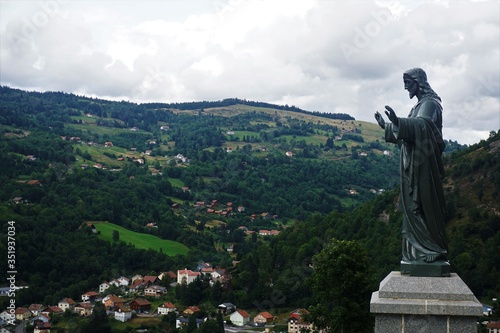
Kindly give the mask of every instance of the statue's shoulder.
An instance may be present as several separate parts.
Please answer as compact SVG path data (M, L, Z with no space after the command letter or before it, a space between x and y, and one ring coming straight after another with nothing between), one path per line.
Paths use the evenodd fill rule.
M432 97L424 97L418 102L418 106L419 114L422 112L427 112L425 113L432 112L437 112L441 113L442 111L442 105L440 99Z

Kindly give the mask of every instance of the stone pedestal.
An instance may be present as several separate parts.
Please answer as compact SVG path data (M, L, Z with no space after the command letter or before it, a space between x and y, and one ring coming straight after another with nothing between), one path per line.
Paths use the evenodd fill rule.
M375 333L477 333L477 318L482 315L482 306L467 286L456 273L451 273L449 277L418 277L405 275L393 270L380 284L379 291L373 293L371 298L370 309L375 315Z

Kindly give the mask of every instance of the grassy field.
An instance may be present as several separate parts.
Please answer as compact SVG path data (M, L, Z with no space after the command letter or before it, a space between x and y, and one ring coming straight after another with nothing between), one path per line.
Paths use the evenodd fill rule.
M96 228L100 233L99 238L112 242L113 240L113 231L116 230L119 232L119 240L126 243L132 243L136 248L143 249L151 249L159 252L161 250L166 254L170 256L174 256L179 254L183 255L187 253L189 249L184 245L178 242L158 238L157 236L131 231L115 224L106 222L93 223Z

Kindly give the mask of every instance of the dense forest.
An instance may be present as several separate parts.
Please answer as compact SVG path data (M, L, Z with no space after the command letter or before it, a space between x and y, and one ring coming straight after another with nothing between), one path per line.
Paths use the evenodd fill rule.
M232 285L210 287L208 281L201 281L175 289L175 297L185 305L231 301L239 306L258 310L307 307L315 302L311 282L313 257L334 239L354 241L366 250L371 265L373 289L388 272L399 269L401 214L397 211L398 151L381 141L382 133L375 124L362 123L341 115L333 119L292 107L282 107L236 99L212 102L178 104L113 102L58 92L38 93L0 87L0 217L3 235L7 235L8 221L15 221L17 282L30 287L15 296L19 306L34 303L54 304L64 297L79 299L83 292L93 289L103 281L123 275L152 274L187 267L195 268L199 262L208 261L215 266L229 268L232 276ZM490 300L500 292L500 219L497 209L500 187L500 133L492 132L489 139L469 147L450 141L445 158L447 176L445 182L450 260L454 268L480 299ZM154 234L163 239L175 240L189 247L188 255L169 256L161 252L137 249L131 244L103 241L84 226L86 221L108 221L134 231ZM209 214L194 203L213 201L245 208L224 216ZM256 236L260 229L278 229L278 236ZM0 256L6 258L7 238L0 238ZM234 244L234 250L230 255L224 248ZM240 227L255 231L248 236ZM154 223L158 228L146 228L147 223ZM263 218L264 211L273 218ZM0 279L7 279L3 270Z

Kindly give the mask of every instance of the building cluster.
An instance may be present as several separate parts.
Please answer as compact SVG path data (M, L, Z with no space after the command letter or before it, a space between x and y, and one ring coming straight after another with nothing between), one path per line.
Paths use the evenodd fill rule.
M56 305L33 304L29 306L16 308L14 316L17 321L25 321L32 325L35 333L50 333L52 325L51 318L69 311L84 317L91 316L97 303L101 303L108 317L125 323L135 317L157 317L171 314L175 315L177 329L188 324L190 316L196 316L198 325L209 319L202 315L201 309L196 305L185 307L180 307L169 301L161 301L161 305L153 306L152 299L167 300L167 286L175 286L181 284L188 285L201 278L209 280L211 287L217 282L224 286L230 282L231 278L226 269L212 267L210 263L201 263L195 270L181 269L176 272L171 271L162 273L158 275L149 275L143 276L138 274L131 277L122 276L102 283L94 290L83 293L80 300L76 301L69 297L62 298ZM218 309L234 326L264 326L276 322L276 317L267 311L260 312L251 316L247 310L241 309L229 302L219 304ZM308 311L304 309L299 309L290 313L288 321L288 333L299 333L304 328L311 328L310 323L304 322L302 315ZM6 327L8 322L12 322L11 313L6 310L0 313L0 333L12 332Z

